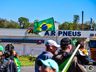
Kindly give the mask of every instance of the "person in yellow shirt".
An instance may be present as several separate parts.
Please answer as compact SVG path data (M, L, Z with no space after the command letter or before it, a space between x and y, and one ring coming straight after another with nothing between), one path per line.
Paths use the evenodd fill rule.
M82 46L80 46L79 51L82 56L88 56L88 52L87 49Z
M94 60L92 60L89 56L88 51L84 46L84 44L85 46L84 41L77 41L76 46L79 44L80 44L80 48L78 50L77 56L79 61L80 61L81 64L89 64L90 62L94 62Z

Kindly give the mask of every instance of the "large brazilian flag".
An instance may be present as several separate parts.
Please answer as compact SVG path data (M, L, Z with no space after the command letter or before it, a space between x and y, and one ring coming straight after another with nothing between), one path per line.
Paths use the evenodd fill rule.
M53 16L52 18L50 18L37 22L38 21L34 22L34 32L49 31L55 31L55 28Z

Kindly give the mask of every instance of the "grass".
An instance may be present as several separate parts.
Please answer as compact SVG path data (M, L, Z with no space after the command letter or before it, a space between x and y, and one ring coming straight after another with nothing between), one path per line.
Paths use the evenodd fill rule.
M35 59L37 58L30 56L19 56L19 59L21 63L21 66L33 66L35 62Z

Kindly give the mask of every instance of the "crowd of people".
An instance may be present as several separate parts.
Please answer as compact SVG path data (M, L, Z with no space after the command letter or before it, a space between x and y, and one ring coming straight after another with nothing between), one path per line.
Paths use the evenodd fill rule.
M69 38L63 38L62 40L61 38L60 45L58 44L53 40L48 40L45 42L46 50L44 51L39 55L38 56L36 59L35 64L35 72L62 72L63 69L69 59L77 46L80 45L80 46L73 59L72 60L72 61L67 71L68 72L87 72L87 71L84 65L90 63L90 61L93 62L95 61L93 60L88 56L88 52L86 48L84 46L84 41L75 41L74 45L72 44L72 40Z
M0 72L21 72L21 67L20 62L18 58L17 52L14 50L14 46L11 44L7 44L4 48L1 44L0 47Z
M68 38L62 38L60 42L60 45L55 42L57 41L51 40L47 40L45 43L45 51L44 51L39 55L37 57L35 63L35 72L62 72L62 71L64 68L66 64L70 58L77 47L79 44L79 48L78 50L74 56L71 62L71 63L68 68L67 72L87 72L87 71L84 65L87 64L94 62L96 62L90 58L88 54L88 52L84 45L84 41L78 41L80 40L76 41L75 39L74 43L72 43L72 39ZM14 46L11 44L7 44L4 48L1 44L0 47L0 72L21 72L21 66L20 61L19 61L17 52L14 50Z

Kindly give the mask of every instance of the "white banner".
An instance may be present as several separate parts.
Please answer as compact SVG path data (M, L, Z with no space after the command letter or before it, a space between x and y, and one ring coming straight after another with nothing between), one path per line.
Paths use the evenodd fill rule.
M57 36L64 37L62 36L67 37L83 37L87 38L91 37L96 36L96 31L81 31L77 30L79 31L75 30L61 30L57 31L52 31L40 32L39 35L42 36Z

